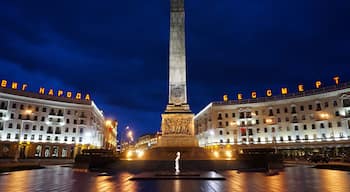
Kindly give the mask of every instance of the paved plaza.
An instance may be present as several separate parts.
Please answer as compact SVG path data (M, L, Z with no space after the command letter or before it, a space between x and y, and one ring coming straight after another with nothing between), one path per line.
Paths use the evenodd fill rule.
M54 166L50 166L45 169L13 172L6 174L0 175L0 191L9 192L16 191L43 191L47 192L52 191L92 191L111 191L126 192L149 191L157 192L158 191L175 192L216 191L220 192L225 191L229 192L236 191L252 191L256 192L263 191L274 191L278 192L289 191L328 191L337 192L350 191L350 173L345 171L327 170L315 169L308 166L296 165L284 169L284 171L274 176L267 176L263 173L250 172L238 173L236 170L219 172L227 180L158 180L136 181L128 180L136 174L122 172L109 175L104 173L86 172L79 170L75 170L69 167Z

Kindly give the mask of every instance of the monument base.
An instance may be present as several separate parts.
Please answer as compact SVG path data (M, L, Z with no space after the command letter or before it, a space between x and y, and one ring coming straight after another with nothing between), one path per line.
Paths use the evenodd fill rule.
M157 143L157 147L198 147L198 141L195 136L163 136L159 138Z

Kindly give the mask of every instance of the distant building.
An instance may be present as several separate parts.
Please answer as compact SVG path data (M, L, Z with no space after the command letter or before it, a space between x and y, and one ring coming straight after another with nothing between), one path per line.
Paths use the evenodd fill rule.
M112 129L105 127L105 120L103 114L92 101L88 100L45 95L8 88L4 87L0 87L0 158L71 158L80 153L82 149L93 148L110 148L116 146L116 141L112 139L116 134L116 124L114 124Z
M139 137L135 145L135 148L139 150L146 150L153 147L157 145L157 141L159 136L161 136L161 133L157 132L159 133L153 134L147 134Z
M213 102L208 105L195 116L195 130L200 146L209 149L215 149L229 147L235 147L236 149L259 148L273 148L285 150L289 155L293 153L304 153L309 150L333 148L332 152L336 153L340 152L339 149L349 149L350 145L350 83L340 84L340 85L302 92L301 93L245 100Z

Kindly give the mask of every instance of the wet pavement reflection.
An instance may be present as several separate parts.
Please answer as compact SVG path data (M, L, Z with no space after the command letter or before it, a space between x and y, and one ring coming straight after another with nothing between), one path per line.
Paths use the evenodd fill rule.
M287 167L284 171L277 175L273 176L267 176L263 173L239 173L236 171L229 171L219 172L227 179L223 181L185 180L133 181L128 180L134 174L125 172L110 175L91 172L85 172L74 170L68 167L52 166L45 169L13 172L7 175L0 175L0 191L8 192L17 191L25 192L26 191L73 191L86 192L105 191L132 192L143 191L162 192L211 191L255 191L274 191L278 192L289 191L328 191L337 192L350 191L350 173L345 171L325 170L314 169L306 166Z

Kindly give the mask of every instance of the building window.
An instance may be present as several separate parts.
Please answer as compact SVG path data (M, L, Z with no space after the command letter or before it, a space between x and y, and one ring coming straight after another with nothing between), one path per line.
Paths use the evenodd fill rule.
M223 143L223 141L224 140L220 139L220 143Z
M267 128L264 128L264 132L267 133L268 132Z
M13 128L13 124L11 123L9 123L8 128Z
M324 128L324 123L321 123L320 126L320 128Z
M257 128L256 131L258 133L260 133L260 128Z
M333 101L333 105L334 107L338 105L337 102L338 101Z
M66 134L67 133L69 132L69 128L67 127L65 130Z
M284 112L287 113L288 113L288 108L284 108Z
M9 132L7 135L7 139L10 139L11 138L11 134Z
M75 118L73 123L76 124L77 124L77 120Z
M300 107L300 111L304 111L304 106L302 104Z
M235 113L232 113L232 117L235 118Z
M324 106L326 109L329 105L329 103L327 102L326 103L325 101Z
M31 140L34 140L35 139L35 135L31 135Z
M300 139L299 135L296 135L296 141L299 141Z
M17 129L21 129L21 126L18 122L17 127Z
M259 115L258 111L255 111L255 115L258 116Z
M230 143L230 139L227 139L227 143Z
M332 122L329 122L328 125L329 128L332 128Z
M288 141L292 141L292 140L291 136L288 136Z
M65 143L68 139L68 137L66 135L64 138Z
M273 113L272 109L269 109L269 116L273 116Z
M284 137L280 136L280 141L283 142L283 138Z
M222 127L222 123L223 122L219 121L219 127Z
M305 120L306 119L305 115L302 115L302 120Z
M66 119L66 123L69 124L70 123L70 119Z
M304 138L306 140L308 140L308 135L305 135Z
M276 110L277 115L278 114L280 114L280 109L278 107Z
M13 107L15 110L16 106L16 103L13 103L12 105L12 109Z
M257 142L260 143L261 142L261 138L259 136Z
M80 120L80 124L84 124L84 120ZM228 125L227 124L227 126L228 126Z
M43 107L42 112L46 112L47 110L47 108L45 107Z
M316 105L316 111L321 111L321 105L322 104L318 103Z
M252 129L248 129L248 134L249 136L253 135L253 130Z
M316 129L315 124L312 124L312 129Z
M226 132L228 136L230 133L229 131Z
M271 130L272 132L273 134L275 132L275 128L273 126Z
M225 113L225 118L228 118L228 113Z
M53 132L53 128L50 126L49 125L47 132L48 134L52 134Z
M55 141L59 141L59 140L58 136L55 136Z
M287 121L288 123L289 119L288 116L287 118L286 116L285 121Z
M39 140L42 140L42 135L39 135Z
M15 137L15 139L19 139L19 134L16 134Z
M51 140L51 136L47 136L47 139L45 140L50 141Z
M36 125L33 125L32 130L36 130Z
M79 130L81 135L83 132L83 128L79 128L81 129Z
M75 142L75 137L72 137L72 142Z
M219 132L220 135L223 135L223 131L221 129Z
M216 119L221 120L222 120L222 114L220 113L218 113L218 118ZM76 121L75 119L74 121Z
M244 118L244 112L240 112L240 114L239 118L242 119Z
M43 131L44 129L44 127L42 126L40 126L40 131Z
M252 116L251 112L246 112L246 118L252 118Z
M227 120L225 123L226 127L230 125L229 124Z
M45 116L41 117L41 121L44 122L45 121L45 117L43 117Z
M61 132L60 127L56 127L55 132L55 134L61 134Z
M256 123L258 125L260 123L258 119L257 118Z
M308 109L311 110L312 110L312 105L308 105Z
M73 133L76 133L76 128L73 128Z
M338 127L341 127L342 125L341 121L338 121L337 124Z
M295 114L296 112L296 107L294 105L292 108L292 112L290 113Z
M18 117L18 119L22 119L22 114L19 114Z
M11 113L10 118L13 119L14 119L14 113Z
M294 126L295 131L298 131L299 130L297 125Z
M20 106L21 111L22 110L24 109L24 105L22 103Z
M336 111L335 114L335 116L339 116L339 111Z
M322 133L322 140L325 140L326 138L326 134L324 133Z
M305 123L303 126L304 130L307 130L307 125Z

